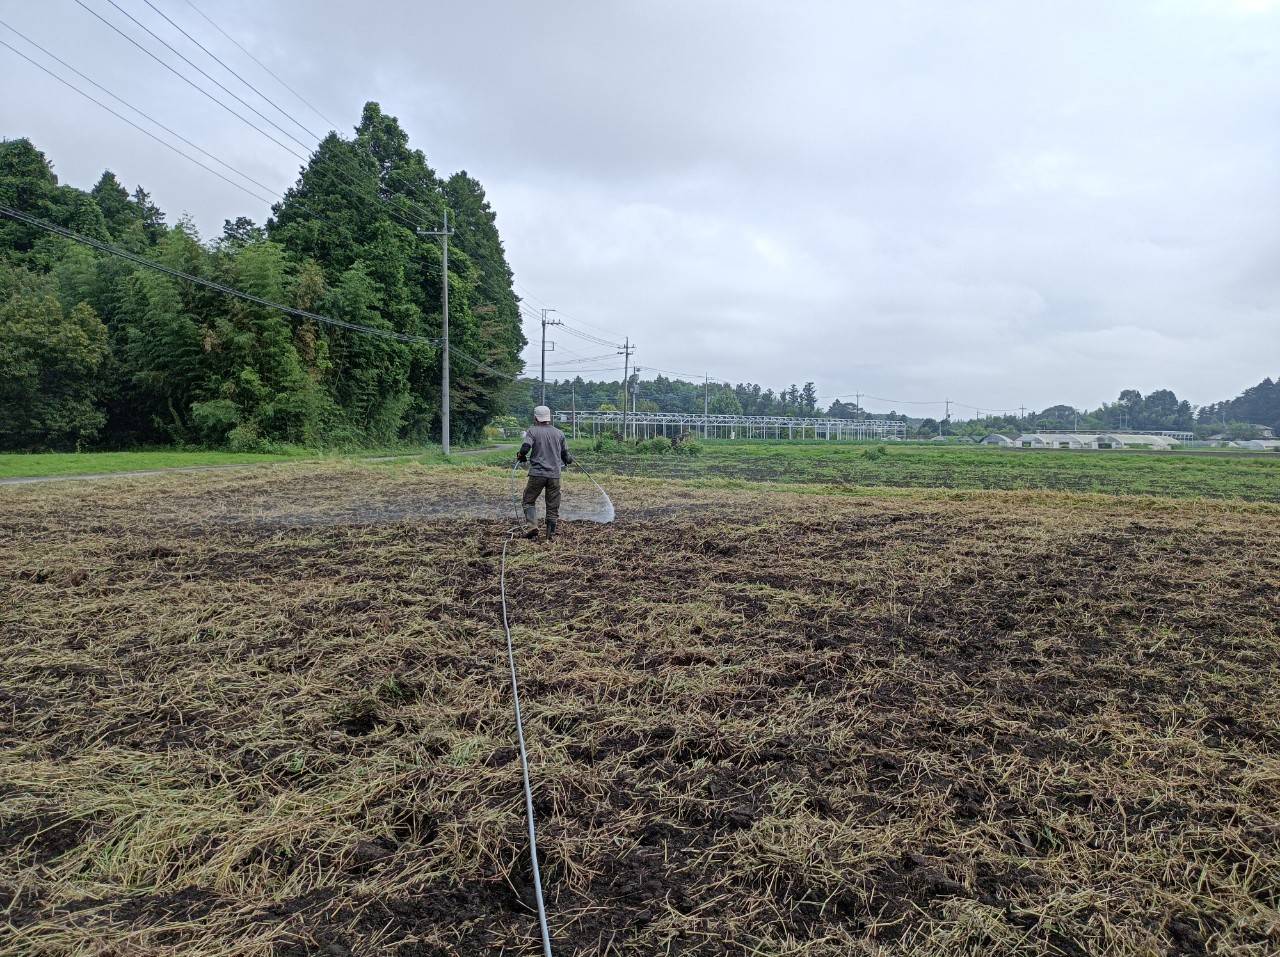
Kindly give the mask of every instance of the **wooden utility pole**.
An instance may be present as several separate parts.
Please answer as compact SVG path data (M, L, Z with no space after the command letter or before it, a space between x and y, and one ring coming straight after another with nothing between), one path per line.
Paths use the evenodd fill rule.
M542 342L541 347L541 380L540 405L546 405L545 394L545 364L546 342L546 329L548 325L559 325L564 324L559 320L547 320L547 314L557 310L549 308L543 308L541 312Z
M627 393L629 381L629 371L630 369L629 360L635 349L629 342L629 336L624 340L624 346L620 353L624 355L623 400L623 434L624 438L628 435L629 423L627 411Z
M437 231L417 230L418 235L441 237L443 246L442 273L442 291L443 309L442 338L441 423L442 451L445 456L450 455L450 367L448 291L449 287L448 264L448 238L451 234L448 228L448 211L447 206L444 212L444 228Z

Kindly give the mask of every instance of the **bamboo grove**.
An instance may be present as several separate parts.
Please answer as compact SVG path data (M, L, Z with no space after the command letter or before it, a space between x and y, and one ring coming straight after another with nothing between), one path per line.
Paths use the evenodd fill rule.
M462 442L477 437L494 414L503 410L524 342L510 268L482 185L464 171L440 178L395 119L368 102L351 140L330 132L262 227L243 217L227 221L219 239L204 242L188 218L170 226L142 186L130 194L109 170L88 193L59 182L46 155L25 138L0 143L0 203L53 226L179 272L348 325L318 322L234 297L9 217L0 219L0 449L15 450L195 445L251 450L285 445L371 447L431 441L440 431L442 255L439 240L417 231L439 229L447 213L452 232L449 259L452 433ZM394 338L351 329L352 325L397 334Z

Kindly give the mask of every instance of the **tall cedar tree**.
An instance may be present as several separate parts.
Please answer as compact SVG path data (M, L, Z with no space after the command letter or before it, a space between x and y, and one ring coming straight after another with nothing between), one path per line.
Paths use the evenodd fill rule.
M398 121L368 102L351 142L330 133L267 224L269 235L300 262L316 262L330 291L324 305L341 318L437 340L443 331L440 242L417 231L440 229L447 205L454 234L450 249L450 339L458 351L451 363L451 433L463 441L478 437L486 422L505 407L507 379L479 368L470 357L511 376L519 369L518 354L524 344L510 273L483 189L463 173L443 184L419 150L411 149ZM348 332L323 327L316 331L327 343L332 361L327 382L340 408L346 429L379 437L418 440L439 435L441 348L359 338Z

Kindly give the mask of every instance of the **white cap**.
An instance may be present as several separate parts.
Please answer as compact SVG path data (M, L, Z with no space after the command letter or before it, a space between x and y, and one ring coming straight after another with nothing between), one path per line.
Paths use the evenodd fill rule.
M539 405L533 409L533 415L536 421L542 423L549 423L551 419L551 411L548 406Z

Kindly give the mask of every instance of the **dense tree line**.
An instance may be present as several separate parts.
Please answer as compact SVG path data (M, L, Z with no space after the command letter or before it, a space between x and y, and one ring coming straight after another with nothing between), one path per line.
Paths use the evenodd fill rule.
M815 383L807 381L802 388L794 385L776 392L751 383L688 382L659 375L650 380L632 374L625 389L622 380L594 381L581 379L548 382L546 388L547 404L556 409L598 410L623 408L624 397L629 410L634 395L636 411L699 414L706 410L714 414L728 414L806 416L829 415L851 418L864 414L856 406L835 401L828 411L819 410ZM518 418L527 416L540 397L541 385L538 380L524 379L512 398L507 411Z
M547 381L546 401L554 410L621 410L625 399L627 409L632 408L632 396L636 411L700 414L706 410L712 414L765 415L805 417L861 418L869 414L855 404L835 400L825 409L819 407L816 387L812 381L800 386L793 384L776 392L753 383L689 382L660 375L648 380L632 374L624 387L623 379L598 381L582 379ZM506 411L521 422L529 417L541 394L541 384L537 379L525 378L513 392ZM905 416L892 412L874 416L906 421Z
M1239 437L1243 438L1252 437L1251 425L1262 424L1280 432L1280 384L1267 377L1262 382L1245 390L1236 398L1204 406L1197 411L1197 419L1201 430L1226 432L1233 438Z
M1116 401L1091 410L1059 404L1023 415L989 415L962 421L911 418L897 412L868 412L856 404L835 399L821 409L813 382L774 391L749 383L688 382L659 375L651 380L632 375L625 390L622 380L591 381L582 379L549 381L546 386L546 401L553 409L582 411L623 408L623 398L635 392L637 411L699 413L706 409L713 414L774 415L851 418L885 418L910 422L912 435L923 438L941 435L981 436L993 432L1018 432L1039 429L1089 430L1190 431L1203 436L1225 429L1233 437L1252 437L1260 425L1280 429L1280 386L1269 378L1230 401L1197 409L1170 390L1157 390L1145 395L1134 389L1122 390ZM526 378L513 393L507 411L517 419L526 420L540 396L540 381Z
M283 313L142 266L8 218L0 218L0 449L27 449L184 444L260 448L274 444L371 445L426 441L439 435L441 351L436 345L392 340ZM523 345L519 307L492 210L479 183L462 171L444 180L436 175L396 121L369 102L351 140L330 133L263 227L243 218L227 222L220 238L205 243L187 220L171 226L141 186L130 194L108 170L89 193L59 183L46 157L27 139L0 142L0 203L185 273L320 316L415 338L436 339L442 333L440 240L418 235L416 228L439 229L448 209L450 226L451 432L460 442L480 436L485 423L505 408Z

